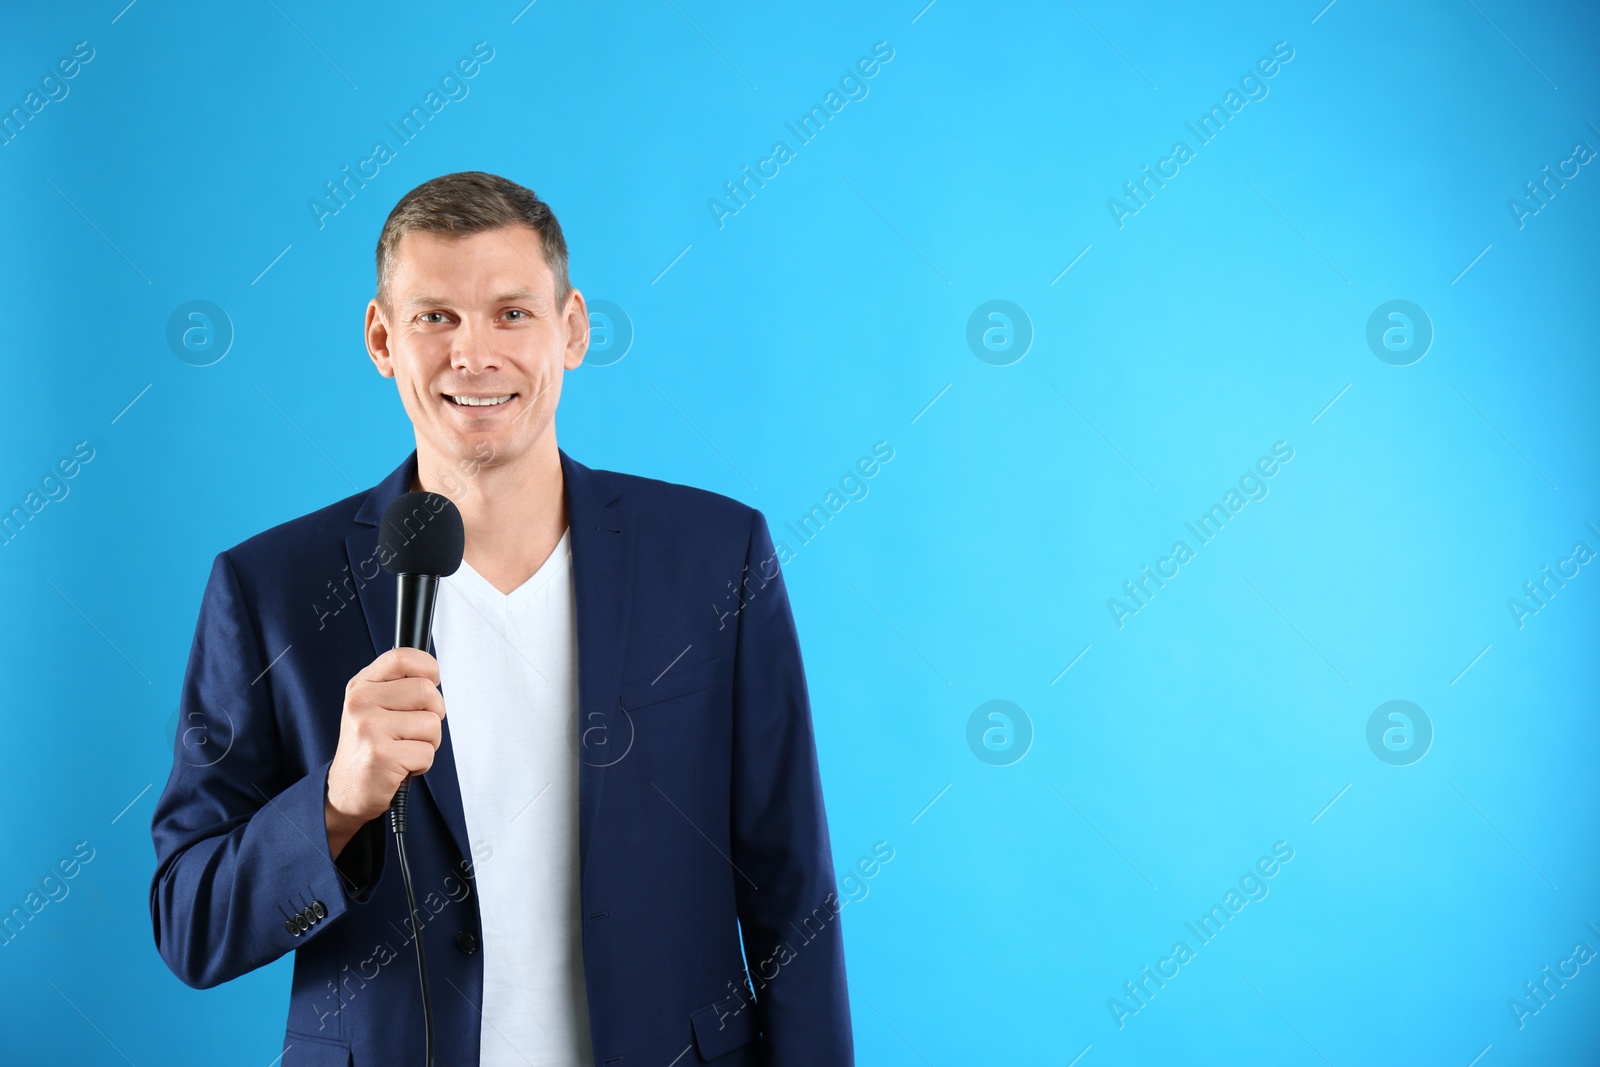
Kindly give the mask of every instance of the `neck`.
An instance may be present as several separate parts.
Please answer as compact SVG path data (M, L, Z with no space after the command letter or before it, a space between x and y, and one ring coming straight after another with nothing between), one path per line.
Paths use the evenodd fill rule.
M472 460L458 462L435 451L425 441L418 440L418 488L448 496L460 509L465 530L464 561L503 592L508 594L538 570L559 541L567 525L563 475L552 425L533 447L512 461L478 464Z

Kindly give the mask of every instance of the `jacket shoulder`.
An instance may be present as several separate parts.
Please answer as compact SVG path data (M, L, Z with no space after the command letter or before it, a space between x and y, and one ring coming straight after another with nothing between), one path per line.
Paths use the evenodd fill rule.
M332 550L342 555L345 537L355 528L354 517L369 493L370 487L326 506L268 528L227 549L225 553L239 570L252 571L258 566L282 567L287 563L324 555Z
M738 499L694 486L628 473L597 469L592 472L597 476L607 499L619 497L641 521L672 527L681 527L703 534L718 533L743 537L748 534L756 509Z

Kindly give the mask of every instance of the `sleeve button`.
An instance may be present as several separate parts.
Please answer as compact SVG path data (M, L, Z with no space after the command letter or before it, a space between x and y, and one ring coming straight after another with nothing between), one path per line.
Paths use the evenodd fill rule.
M287 932L292 936L298 937L302 933L295 920L291 918L285 921L284 925Z
M456 936L455 941L457 946L460 951L467 955L475 954L478 944L476 937L470 932L461 932Z

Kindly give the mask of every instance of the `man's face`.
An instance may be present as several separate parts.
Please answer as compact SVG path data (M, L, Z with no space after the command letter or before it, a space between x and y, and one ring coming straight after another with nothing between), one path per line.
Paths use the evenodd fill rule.
M542 255L539 236L531 227L515 225L462 237L413 232L402 237L391 272L387 310L374 299L367 309L366 338L370 355L382 376L395 378L400 398L416 432L420 459L438 463L509 464L526 455L551 428L560 395L563 371L577 368L587 351L589 332L586 304L575 289L563 309L554 306L554 277Z

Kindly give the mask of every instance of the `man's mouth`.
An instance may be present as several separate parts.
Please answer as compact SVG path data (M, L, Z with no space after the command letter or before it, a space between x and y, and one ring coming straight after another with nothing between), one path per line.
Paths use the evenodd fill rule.
M479 408L500 406L510 402L517 394L513 393L493 396L475 395L459 395L443 394L447 400L458 406Z

